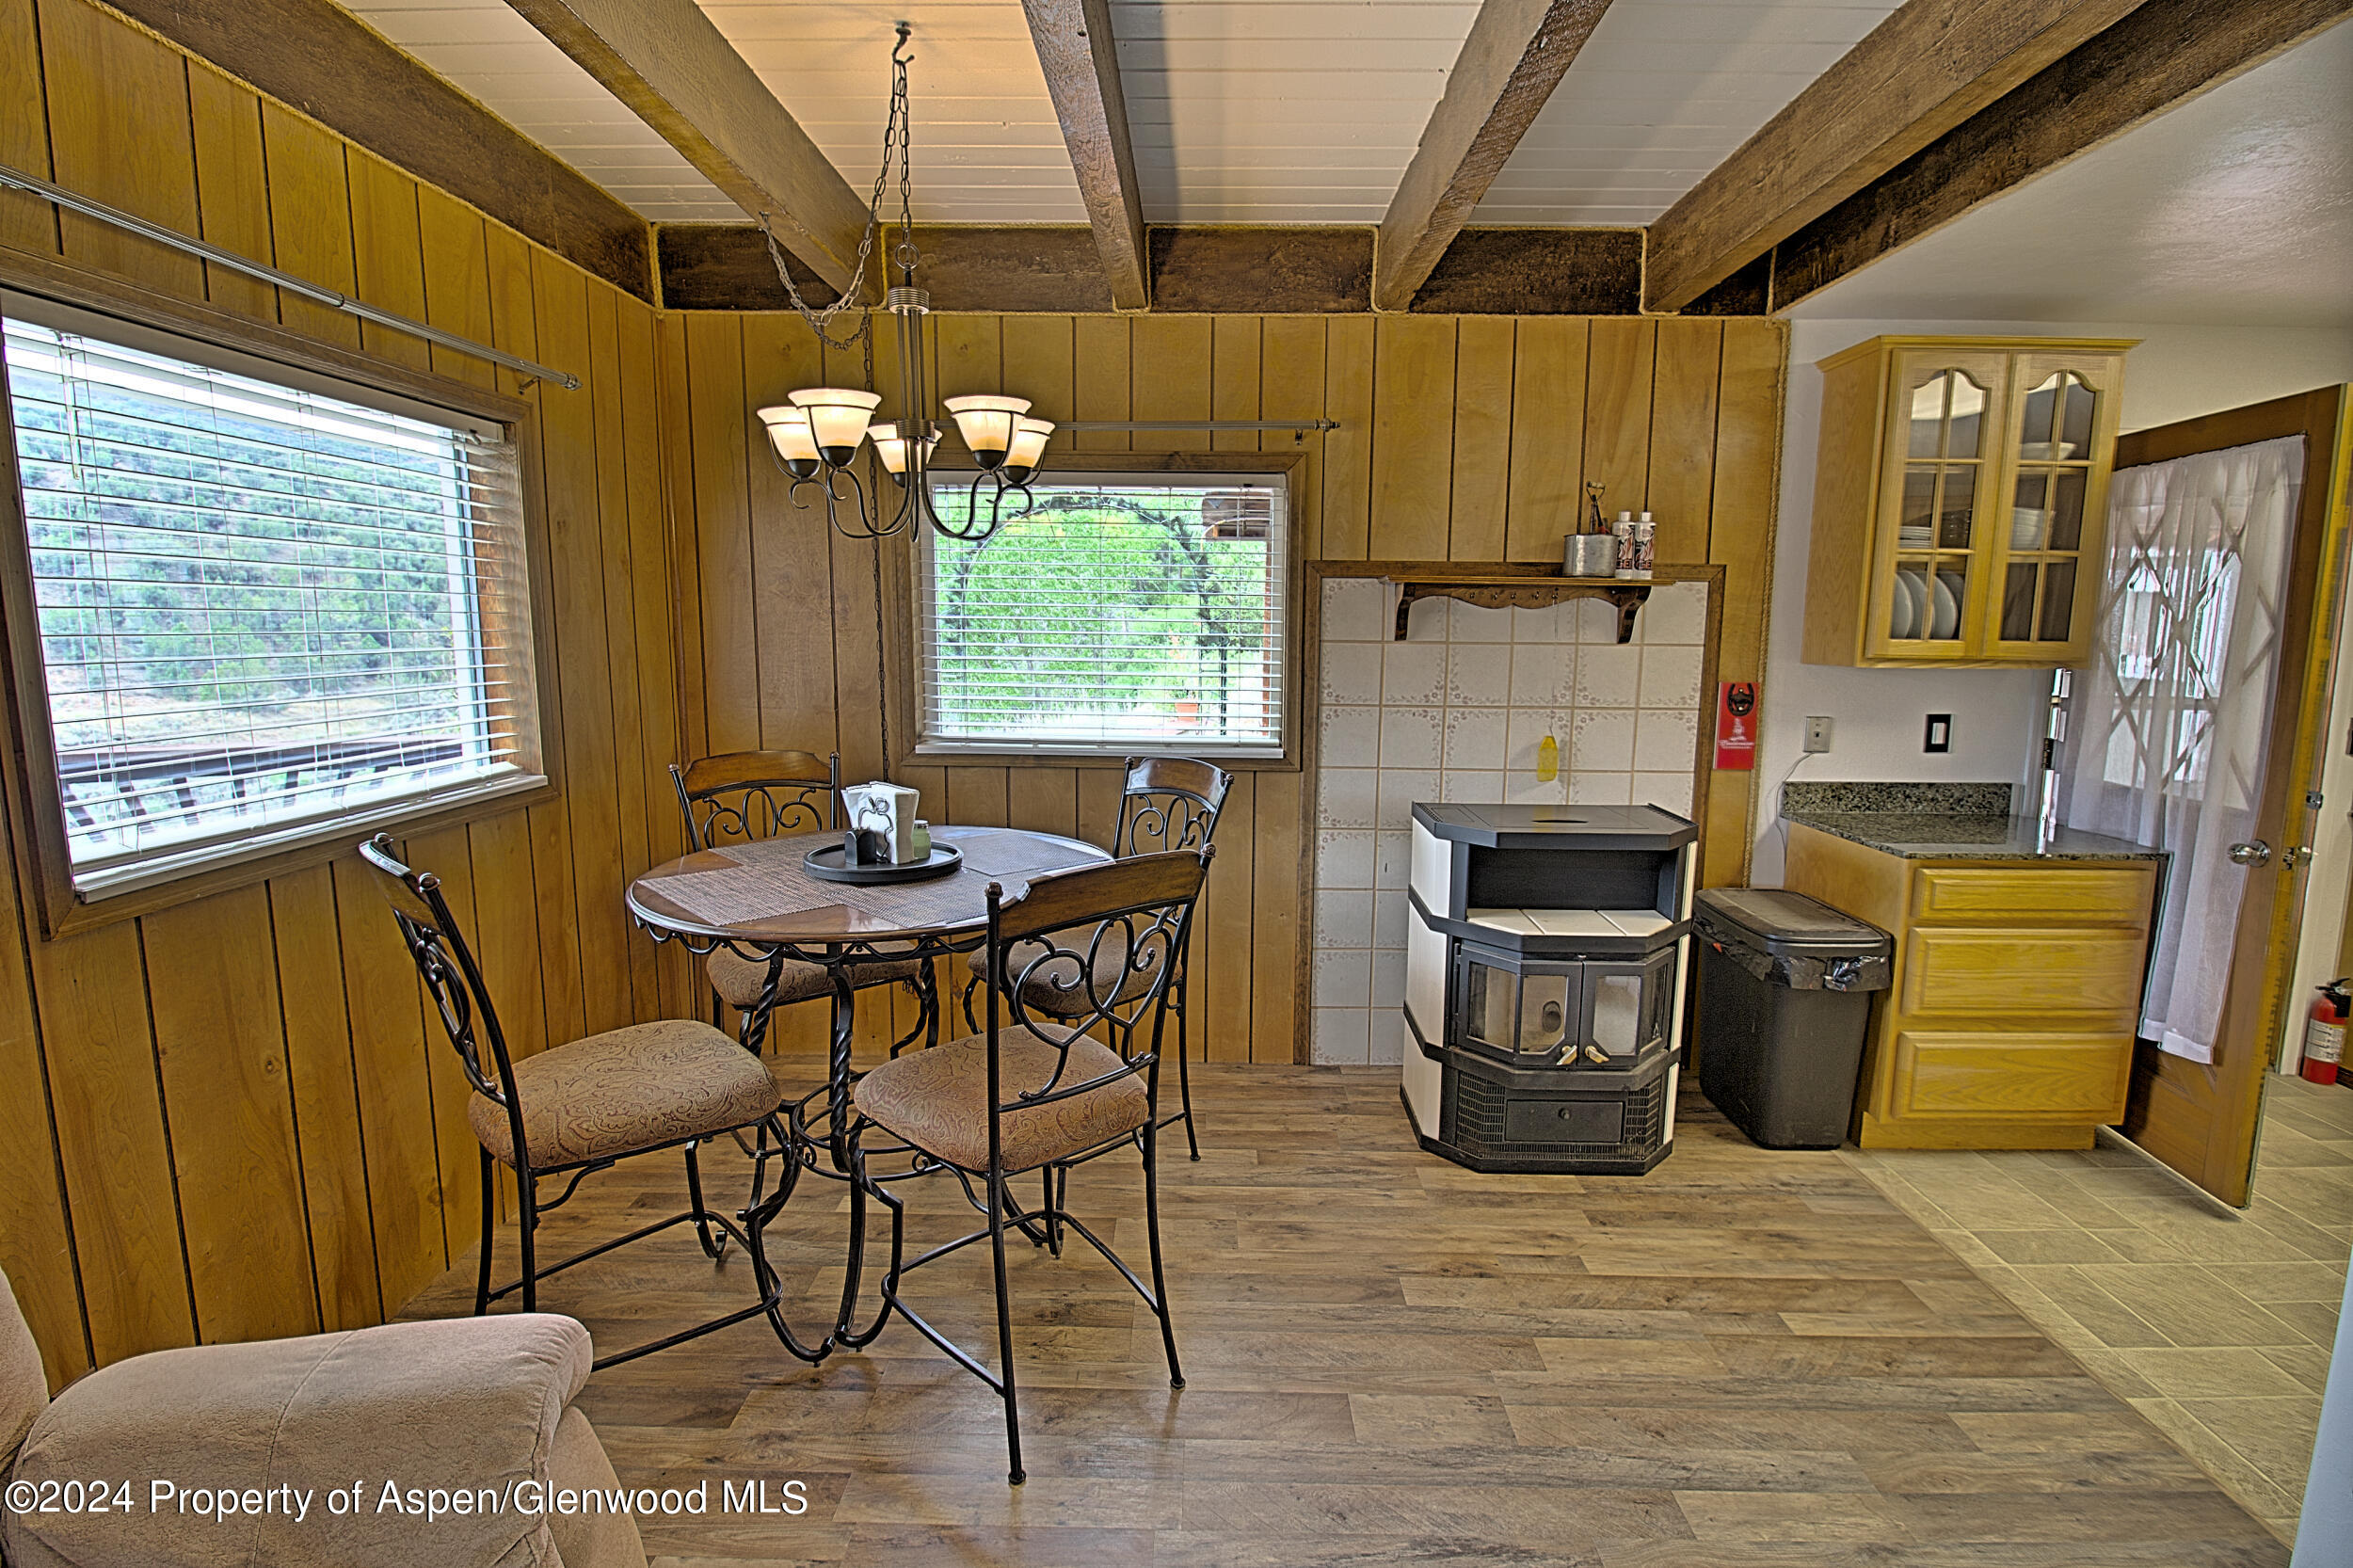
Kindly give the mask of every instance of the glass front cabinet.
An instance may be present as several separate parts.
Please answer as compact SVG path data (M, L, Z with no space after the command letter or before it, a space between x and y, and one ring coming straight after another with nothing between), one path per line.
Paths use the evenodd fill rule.
M1824 381L1803 654L1806 663L1851 665L2063 665L2086 658L2103 569L2105 494L2114 451L2126 341L1879 337L1820 361Z

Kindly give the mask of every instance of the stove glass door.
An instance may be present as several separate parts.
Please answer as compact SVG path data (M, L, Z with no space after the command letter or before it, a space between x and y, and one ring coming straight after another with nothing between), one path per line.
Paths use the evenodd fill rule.
M1630 1061L1665 1038L1674 950L1670 949L1641 961L1620 963L1597 961L1585 965L1585 1011L1580 1029L1581 1043L1597 1047L1614 1060Z
M1579 982L1582 966L1575 964L1536 965L1466 946L1462 949L1460 984L1462 1033L1465 1041L1497 1052L1551 1059L1562 1048L1577 1018L1582 999Z

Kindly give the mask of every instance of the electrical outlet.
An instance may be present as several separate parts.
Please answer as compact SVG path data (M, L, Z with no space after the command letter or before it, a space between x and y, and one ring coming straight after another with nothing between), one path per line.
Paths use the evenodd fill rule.
M1803 748L1806 753L1826 753L1832 749L1832 720L1830 716L1816 715L1806 717Z
M1923 752L1934 754L1950 753L1951 747L1952 715L1948 713L1931 713L1927 715Z

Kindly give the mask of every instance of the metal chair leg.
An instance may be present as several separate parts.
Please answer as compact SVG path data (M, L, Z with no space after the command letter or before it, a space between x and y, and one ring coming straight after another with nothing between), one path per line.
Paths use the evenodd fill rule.
M1164 1271L1157 1196L1157 1129L1148 1116L1143 1130L1143 1160L1145 1183L1146 1216L1153 1285L1154 1306L1160 1321L1173 1390L1185 1387L1173 1331Z
M1007 1264L1004 1244L1005 1179L1000 1169L989 1172L989 1214L1000 1354L1000 1392L1005 1407L1010 1484L1021 1485L1026 1478L1021 1461Z
M707 1256L716 1261L724 1256L727 1238L722 1232L715 1240L706 1212L698 1164L698 1142L690 1142L685 1145L684 1156L690 1202L696 1215L696 1224L700 1244Z
M1201 1158L1194 1128L1193 1108L1190 1099L1187 1023L1189 1011L1183 992L1179 987L1176 1000L1177 1052L1180 1102L1191 1159L1196 1163Z
M480 1153L481 1224L478 1251L478 1271L474 1315L480 1317L488 1314L496 1216L495 1209L495 1163L487 1149Z
M536 1196L536 1179L528 1169L519 1167L517 1172L519 1192L519 1236L521 1273L522 1311L536 1312L536 1229L537 1223Z

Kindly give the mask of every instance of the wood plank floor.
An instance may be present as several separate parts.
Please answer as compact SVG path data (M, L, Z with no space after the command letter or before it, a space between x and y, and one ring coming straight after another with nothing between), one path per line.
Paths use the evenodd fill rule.
M1648 1177L1480 1176L1412 1148L1389 1068L1195 1067L1205 1158L1168 1161L1162 1208L1187 1389L1170 1391L1152 1318L1100 1260L1015 1250L1015 1318L1030 1481L1008 1489L997 1400L902 1323L865 1352L806 1369L752 1324L595 1376L581 1400L630 1486L802 1480L806 1514L641 1519L648 1553L667 1568L785 1564L1531 1565L2230 1565L2283 1564L2287 1551L2169 1441L1835 1155L1759 1151L1687 1094L1674 1154ZM741 1259L714 1268L678 1232L557 1280L541 1304L584 1318L606 1350L687 1321L750 1289ZM839 1188L804 1192L770 1235L812 1328L840 1287ZM675 1206L683 1182L664 1156L596 1177L548 1226L555 1247ZM1141 1187L1131 1160L1104 1160L1073 1179L1073 1206L1142 1260ZM918 1280L938 1320L977 1347L992 1342L984 1247ZM952 1235L969 1216L952 1188L936 1183L918 1202L920 1234ZM410 1316L464 1310L472 1270L456 1270L410 1304ZM706 1166L741 1178L733 1154Z

